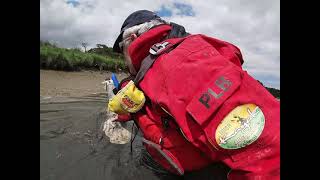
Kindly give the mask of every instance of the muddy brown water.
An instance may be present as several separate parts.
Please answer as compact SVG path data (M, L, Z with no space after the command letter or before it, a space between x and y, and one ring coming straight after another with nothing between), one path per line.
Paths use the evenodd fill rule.
M107 98L107 95L101 83L106 77L112 74L109 72L66 72L48 71L40 70L40 133L40 180L47 180L107 180L145 179L149 180L190 179L225 179L228 169L221 164L213 165L200 171L188 173L184 176L178 176L167 174L159 167L152 162L142 146L141 133L139 132L132 144L133 150L131 154L130 147L130 143L124 144L118 144L110 143L109 139L102 130L102 125L109 116L105 111ZM122 123L122 126L131 132L132 128L132 122ZM118 74L119 79L126 77L126 74Z
M97 94L106 92L101 83L105 78L111 76L111 72L107 71L89 71L89 70L77 72L71 72L48 70L40 70L40 96L48 97L78 97L91 95L95 93ZM117 73L118 80L121 80L129 75L126 73Z

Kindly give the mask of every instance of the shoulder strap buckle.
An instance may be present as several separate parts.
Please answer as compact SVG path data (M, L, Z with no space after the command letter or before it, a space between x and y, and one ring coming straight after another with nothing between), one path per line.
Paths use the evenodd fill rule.
M149 53L153 55L157 55L161 53L170 43L166 41L164 42L155 44L150 48Z

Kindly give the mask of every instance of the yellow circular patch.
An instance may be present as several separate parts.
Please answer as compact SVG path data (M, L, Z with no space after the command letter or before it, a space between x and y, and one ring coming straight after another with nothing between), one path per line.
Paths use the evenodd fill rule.
M261 134L263 130L265 122L265 118L263 112L259 107L254 104L246 104L238 106L234 109L227 115L225 117L221 122L217 128L215 135L216 143L221 147L225 149L238 149L246 146L254 142Z

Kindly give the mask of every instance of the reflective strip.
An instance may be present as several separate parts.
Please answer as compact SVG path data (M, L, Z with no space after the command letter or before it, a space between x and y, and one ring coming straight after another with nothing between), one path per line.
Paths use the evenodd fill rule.
M208 138L207 139L210 144L211 145L213 145L211 146L217 150L219 150L214 144L211 140L212 139Z
M173 116L164 108L160 106L163 111L164 111L173 118Z
M158 144L152 142L144 138L142 138L142 141L147 144L151 146L157 150L170 164L170 165L174 167L180 175L183 175L183 171L179 168L177 164L173 162L173 160L164 152L160 149Z
M229 174L230 174L232 170L231 168L227 174L227 179L229 179Z
M179 126L179 129L184 138L189 142L190 142L183 132L181 128Z
M178 126L181 133L185 139L189 142L191 142L189 140L183 132L181 128L180 129L179 125L176 126ZM164 108L160 106L162 110L172 117L174 120L174 117ZM176 124L177 124L177 123L176 122Z

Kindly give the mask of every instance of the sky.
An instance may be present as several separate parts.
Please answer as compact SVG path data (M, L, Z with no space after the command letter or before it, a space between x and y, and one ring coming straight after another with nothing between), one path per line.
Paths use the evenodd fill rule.
M94 47L98 44L105 44L109 47L112 47L123 22L128 15L137 10L145 9L156 12L159 16L168 21L177 23L184 26L189 33L194 34L203 34L229 42L240 48L244 59L243 69L255 78L259 80L266 86L280 89L280 0L274 0L263 1L251 0L177 0L74 0L40 0L40 39L49 41L56 44L61 47L69 48L80 47L82 42L88 43L88 48Z

